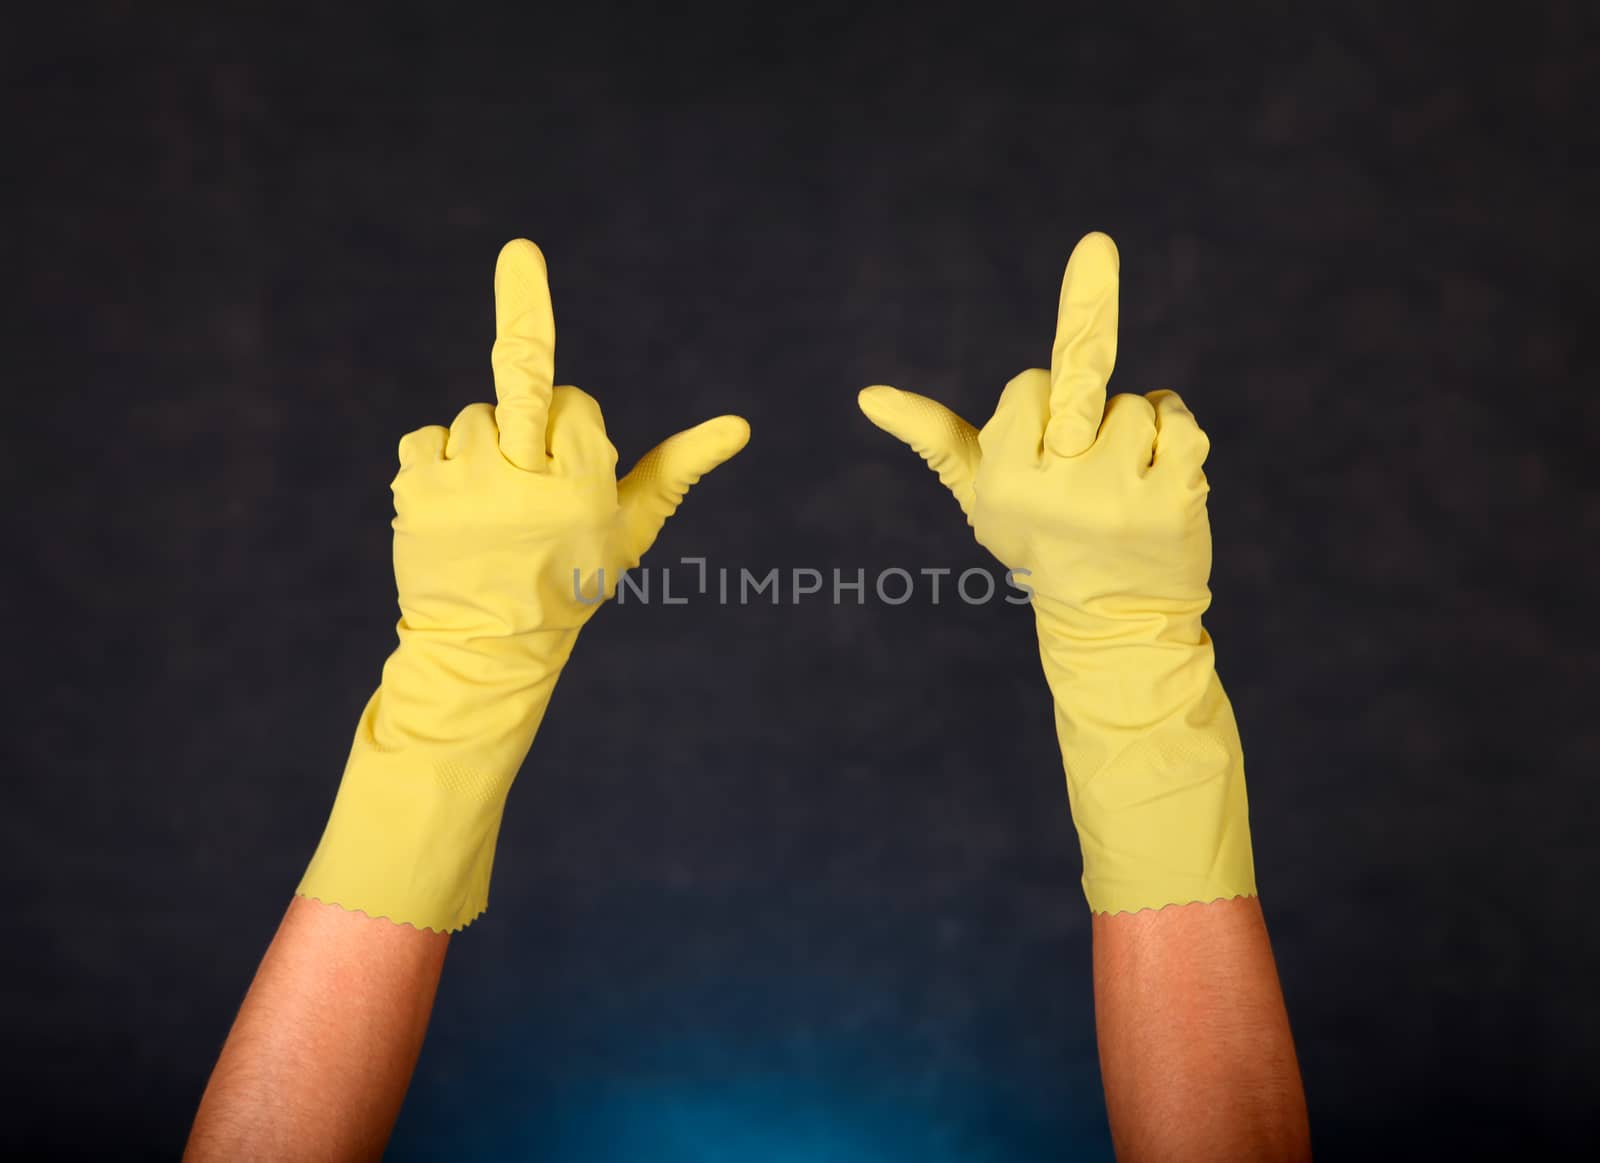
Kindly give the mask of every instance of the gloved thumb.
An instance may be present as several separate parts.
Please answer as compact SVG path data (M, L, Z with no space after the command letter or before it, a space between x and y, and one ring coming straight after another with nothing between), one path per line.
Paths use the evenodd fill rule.
M749 438L749 424L741 417L725 414L667 438L643 457L617 485L627 551L635 563L651 547L666 519L675 512L690 487L745 446Z
M872 386L862 390L857 398L861 410L875 425L904 442L920 455L954 496L970 522L974 495L974 484L981 457L977 429L945 406L927 397L886 386Z

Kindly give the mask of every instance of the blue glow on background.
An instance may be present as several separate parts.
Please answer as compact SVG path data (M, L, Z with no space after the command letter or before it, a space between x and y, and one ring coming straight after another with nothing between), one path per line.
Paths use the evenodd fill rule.
M447 983L386 1159L562 1163L1035 1163L1067 1159L1083 1163L1113 1160L1087 1006L1078 1021L1036 1014L1001 996L972 1005L954 991L969 980L947 968L950 990L932 994L940 979L930 971L797 975L768 963L694 976L677 965L643 970L643 953L670 943L644 915L616 928L641 948L616 943L541 969L532 983L515 957L485 957L474 979ZM602 959L598 951L635 954Z
M828 1106L811 1099L796 1100L795 1087L776 1080L760 1084L744 1083L720 1089L700 1089L680 1083L608 1087L585 1109L570 1111L565 1143L572 1158L657 1160L661 1163L744 1163L754 1159L774 1163L882 1163L912 1157L932 1163L965 1158L948 1145L930 1141L927 1127L870 1125L859 1111Z
M893 1111L869 1103L825 1102L791 1082L777 1079L718 1086L693 1081L597 1082L591 1088L567 1087L555 1110L496 1105L464 1116L453 1128L447 1146L397 1138L391 1158L447 1155L456 1160L540 1159L560 1163L571 1161L637 1160L658 1163L882 1163L911 1159L921 1163L985 1163L1014 1158L952 1133L949 1125L930 1124L927 1111ZM1057 1145L1043 1157L1059 1157Z
M733 1068L749 1048L722 1047L721 1067L732 1079L705 1077L706 1042L688 1056L699 1063L682 1071L632 1077L625 1064L611 1077L566 1075L549 1060L528 1062L526 1052L497 1054L470 1078L455 1079L463 1087L457 1102L446 1092L414 1094L385 1158L392 1160L449 1158L467 1163L525 1159L553 1163L632 1161L655 1163L1020 1163L1036 1160L1111 1160L1110 1145L1097 1092L1084 1104L1075 1088L1059 1079L1028 1080L1049 1092L1053 1116L1046 1121L996 1100L1008 1087L987 1088L979 1078L955 1097L926 1093L928 1072L912 1066L901 1076L888 1072L841 1083L822 1082L818 1075L740 1074Z

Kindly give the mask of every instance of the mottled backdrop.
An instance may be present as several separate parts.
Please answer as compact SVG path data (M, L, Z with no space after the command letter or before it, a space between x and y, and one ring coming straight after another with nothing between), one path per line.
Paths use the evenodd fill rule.
M877 380L941 396L981 423L1011 374L1047 361L1061 267L1082 232L1109 231L1124 255L1120 389L1180 388L1213 436L1214 634L1246 742L1258 863L1323 1158L1564 1156L1599 1134L1596 898L1598 399L1590 285L1599 251L1594 9L1547 5L1051 5L677 13L531 5L465 17L441 2L370 9L82 4L8 14L5 40L4 319L4 870L2 1143L32 1158L172 1158L249 976L320 832L354 723L394 636L387 495L397 437L491 394L492 264L503 241L526 234L548 252L558 321L558 376L596 394L626 461L672 430L724 410L751 419L749 450L698 488L655 551L734 567L963 568L987 562L933 476L856 412L855 390ZM391 1154L394 1159L1006 1161L1109 1158L1091 1022L1087 917L1050 713L1023 609L809 601L797 606L608 608L586 632L511 800L489 915L453 944L434 1023Z

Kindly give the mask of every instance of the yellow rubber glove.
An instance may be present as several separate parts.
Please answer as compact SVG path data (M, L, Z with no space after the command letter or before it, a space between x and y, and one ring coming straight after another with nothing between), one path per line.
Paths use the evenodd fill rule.
M1043 666L1053 698L1073 817L1082 848L1084 890L1094 912L1110 913L1255 894L1241 747L1233 713L1214 668L1212 643L1200 620L1210 601L1211 548L1203 467L1209 441L1176 393L1105 396L1116 355L1119 257L1109 237L1090 233L1075 248L1065 272L1051 370L1027 370L1007 385L994 415L980 431L934 400L882 386L863 390L859 404L873 422L917 450L955 495L981 543L1010 569L1029 571Z
M426 427L403 437L395 480L394 563L400 610L399 645L383 667L382 683L363 713L325 834L297 891L306 897L440 932L461 928L484 910L501 811L581 627L616 587L619 571L636 566L690 486L746 445L749 427L739 416L721 416L672 437L647 454L620 483L598 403L575 387L553 387L554 326L544 258L531 242L517 239L503 248L495 275L497 337L492 356L498 405L475 404L462 411L450 428Z

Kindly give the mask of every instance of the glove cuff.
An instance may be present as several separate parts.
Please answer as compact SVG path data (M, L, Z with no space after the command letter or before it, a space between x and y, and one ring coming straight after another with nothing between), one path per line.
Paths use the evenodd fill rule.
M486 909L495 848L506 797L535 735L577 632L563 631L538 640L540 650L487 667L479 650L467 653L452 639L402 635L402 646L386 661L383 683L364 709L324 835L297 890L299 895L424 929L459 931Z
M1108 741L1058 709L1057 719L1073 815L1083 857L1083 889L1092 912L1113 913L1257 895L1242 754L1233 713L1215 676L1207 694L1176 719L1139 732L1106 759Z
M496 841L510 780L477 769L461 761L416 751L386 752L373 744L371 729L381 705L382 689L367 704L325 831L296 892L300 895L372 916L443 932L458 930L484 912Z
M1215 671L1212 641L1198 623L1179 629L1160 617L1105 627L1098 636L1052 634L1061 623L1040 611L1041 660L1055 700L1057 726L1073 818L1082 849L1084 893L1093 912L1113 913L1256 894L1241 743L1232 708Z

